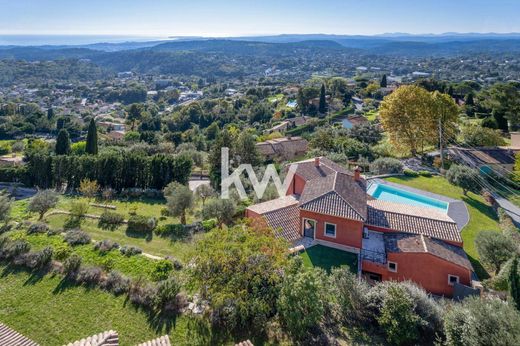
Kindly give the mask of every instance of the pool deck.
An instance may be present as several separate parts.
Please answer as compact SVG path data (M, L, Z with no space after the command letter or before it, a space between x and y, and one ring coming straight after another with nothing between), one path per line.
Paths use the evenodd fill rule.
M410 192L446 202L448 203L448 208L447 215L456 222L457 226L460 232L466 225L469 221L469 213L467 208L464 202L459 200L450 198L445 196L414 188L400 184L389 182L382 179L377 178L369 180L371 183L382 184L390 186Z

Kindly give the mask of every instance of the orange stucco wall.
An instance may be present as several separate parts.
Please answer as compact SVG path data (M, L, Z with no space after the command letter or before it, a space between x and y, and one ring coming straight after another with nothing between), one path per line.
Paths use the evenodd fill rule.
M359 221L351 220L343 218L315 213L310 211L300 210L300 225L302 224L302 219L307 218L312 219L317 221L317 227L314 238L339 244L358 248L362 248L362 237L363 223ZM325 222L336 224L336 238L332 238L324 235ZM303 234L303 229L300 227L300 234Z
M294 175L293 179L291 183L288 188L287 195L291 195L295 194L300 195L302 194L305 184L305 180L303 178L298 175Z
M459 276L459 283L466 285L470 285L471 281L471 274L469 270L447 261L427 253L387 253L388 261L397 263L397 272L392 272L388 270L386 265L381 265L365 260L362 261L362 270L379 274L381 275L383 281L389 280L400 281L410 280L421 286L427 291L438 295L442 295L450 297L453 295L453 286L448 285L448 274Z

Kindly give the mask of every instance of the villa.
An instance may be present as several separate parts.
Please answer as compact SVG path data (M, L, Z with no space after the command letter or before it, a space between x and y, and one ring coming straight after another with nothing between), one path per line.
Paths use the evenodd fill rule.
M368 192L374 190L361 175L358 168L353 173L323 156L295 163L295 174L289 186L286 196L270 201L250 206L246 211L246 216L252 218L263 218L272 229L295 246L310 246L319 245L353 253L358 256L358 273L370 281L394 280L399 281L411 280L433 294L451 297L454 293L454 287L459 285L470 286L473 269L462 247L463 243L458 225L442 207L442 202L425 197L414 205L374 197Z

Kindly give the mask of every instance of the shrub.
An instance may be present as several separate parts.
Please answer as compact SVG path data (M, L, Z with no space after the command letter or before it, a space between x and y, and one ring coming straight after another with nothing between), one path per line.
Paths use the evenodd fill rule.
M71 246L89 244L91 240L91 238L89 234L83 231L78 229L74 229L74 230L67 231L64 237L65 241Z
M144 280L140 278L131 283L128 293L128 297L131 303L146 309L150 309L154 307L156 292L156 288Z
M167 255L166 260L171 261L172 265L173 263L173 268L176 270L181 270L183 267L183 265L181 261L173 257Z
M462 304L458 304L448 311L444 319L444 323L447 345L472 345L476 346L493 345L520 345L520 316L513 306L496 298L481 299L480 297L471 297L464 300Z
M131 283L130 279L124 276L120 273L116 271L110 271L108 274L106 279L103 284L104 289L118 295L128 292Z
M180 307L177 304L177 297L181 289L181 285L175 277L172 276L168 278L159 282L157 286L157 289L155 297L154 305L156 309L162 312L171 312L178 311Z
M50 229L47 231L47 235L50 236L60 235L64 230L60 228L55 228L57 229Z
M95 243L94 248L96 250L103 254L115 249L119 248L119 244L110 240L102 240Z
M404 169L403 173L407 176L414 177L415 177L419 176L419 172L409 169Z
M172 261L166 260L159 260L161 261L157 261L151 274L154 281L158 281L167 279L174 266L173 265Z
M218 223L216 219L208 219L202 221L202 225L204 229L204 231L208 232L216 227L217 227Z
M398 159L386 157L382 157L384 158L379 158L372 162L370 166L371 171L377 174L397 174L403 172L403 164Z
M431 177L432 175L433 174L429 171L425 170L421 170L417 173L421 176L426 177Z
M12 241L7 238L3 238L2 248L0 246L0 258L11 259L21 255L29 252L32 246L25 240L20 239Z
M133 246L129 246L125 245L120 248L121 255L122 254L128 257L140 254L142 253L142 250L140 248Z
M478 254L483 262L491 266L495 269L495 273L499 272L502 264L508 260L514 253L515 247L511 239L500 233L492 231L480 231L477 235L475 242Z
M81 226L82 219L74 216L69 216L66 220L63 226L65 230L70 230L78 228Z
M188 228L181 224L165 224L167 225L162 225L158 227L154 231L156 235L163 237L170 237L176 239L181 239L186 238L189 236L189 232Z
M30 225L26 232L28 235L33 234L40 233L40 234L48 232L49 228L47 224L40 222L36 223L34 223Z
M122 224L123 224L124 220L124 216L121 214L113 212L107 211L106 211L101 214L98 224L98 227L105 230L109 230L113 231Z
M131 233L147 233L152 232L156 225L156 221L154 217L150 218L140 215L133 215L128 219L127 231Z
M67 258L64 262L63 264L64 268L64 272L67 277L72 278L70 277L75 277L79 270L82 262L82 260L80 256L76 254L73 254Z
M98 267L84 267L79 269L76 276L76 281L77 283L86 285L90 286L94 286L99 284L103 273L102 269Z
M73 201L72 203L71 201L71 206L70 210L71 216L82 219L88 211L89 207L89 206L86 202L80 201Z
M36 259L36 268L44 268L50 264L52 260L53 255L53 251L52 247L48 246L35 254L37 254Z
M300 338L307 333L301 333L302 330L308 330L318 324L321 320L325 311L326 303L326 276L322 270L316 269L298 271L291 275L283 282L278 303L278 308L282 323L289 333L296 338Z
M58 244L54 249L54 258L57 260L62 261L66 259L71 255L72 251L72 250L68 244Z
M416 343L419 337L418 325L422 322L420 318L414 311L414 302L404 289L396 285L389 287L377 320L379 324L386 334L388 342L393 345L397 345L412 344Z

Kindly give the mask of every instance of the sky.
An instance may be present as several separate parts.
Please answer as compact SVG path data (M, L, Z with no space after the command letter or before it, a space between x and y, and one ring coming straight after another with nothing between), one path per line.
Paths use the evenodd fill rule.
M0 0L0 35L110 35L163 37L168 36L205 36L212 37L307 33L346 34L363 34L367 35L398 32L417 34L453 32L495 32L499 33L520 32L520 0L514 0L224 0L220 1L198 0Z

